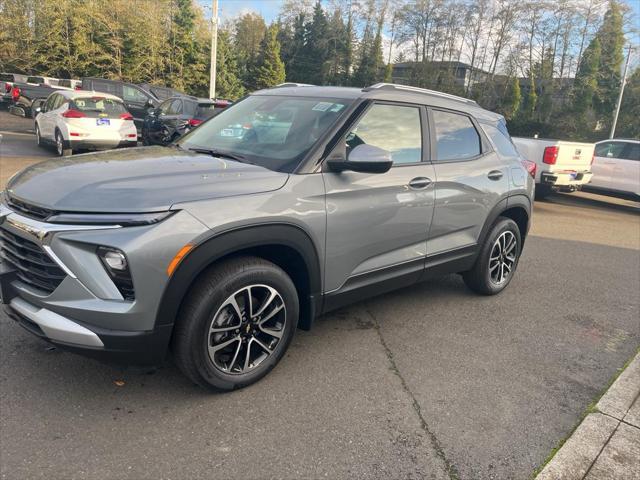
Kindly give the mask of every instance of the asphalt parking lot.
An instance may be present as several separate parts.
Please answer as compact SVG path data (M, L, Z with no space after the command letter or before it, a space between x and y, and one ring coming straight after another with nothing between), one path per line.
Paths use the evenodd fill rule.
M254 386L229 394L208 394L188 382L169 361L155 372L118 368L50 348L0 313L0 472L2 479L25 478L394 478L527 479L542 465L554 447L571 432L588 408L640 346L640 205L631 201L580 193L554 196L535 205L533 225L515 278L507 290L496 297L478 297L466 289L458 276L449 276L351 306L319 319L311 332L298 331L287 356L271 374ZM0 187L18 169L53 153L38 149L25 121L15 122L0 111Z

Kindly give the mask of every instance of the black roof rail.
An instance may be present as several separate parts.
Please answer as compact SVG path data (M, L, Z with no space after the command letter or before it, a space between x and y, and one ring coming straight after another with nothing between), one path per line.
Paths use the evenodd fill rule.
M378 90L402 90L445 98L469 104L476 105L478 104L474 100L450 94L438 91L404 85L389 83L378 83L363 89L363 92L368 92Z

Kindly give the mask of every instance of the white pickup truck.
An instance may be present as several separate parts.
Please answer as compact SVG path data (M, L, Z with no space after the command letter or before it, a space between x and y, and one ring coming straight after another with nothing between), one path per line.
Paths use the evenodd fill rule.
M593 161L595 144L589 143L582 143L544 139L512 137L517 149L524 159L535 162L537 166L536 177L536 194L538 198L545 197L554 190L559 191L570 192L578 190L590 182L592 177L591 166Z

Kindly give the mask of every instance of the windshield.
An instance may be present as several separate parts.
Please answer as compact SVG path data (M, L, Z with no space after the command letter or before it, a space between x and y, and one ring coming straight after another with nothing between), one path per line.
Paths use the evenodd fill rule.
M182 148L207 149L233 154L247 161L275 171L292 172L314 144L344 112L351 101L343 99L256 95L249 97L226 109L184 137L179 143Z

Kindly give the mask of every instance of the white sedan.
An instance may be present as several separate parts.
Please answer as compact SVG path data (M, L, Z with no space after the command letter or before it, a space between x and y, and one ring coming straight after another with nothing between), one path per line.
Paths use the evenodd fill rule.
M640 196L640 140L628 139L610 139L596 143L593 163L592 167L593 177L588 187L602 190L623 193L630 193Z
M126 109L121 99L109 94L90 91L57 90L49 96L42 106L36 109L35 129L38 146L54 145L59 156L67 156L72 154L74 150L100 150L137 145L137 132L132 116Z

